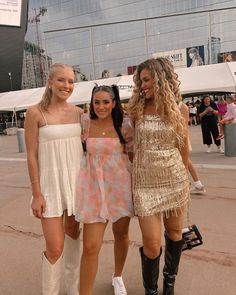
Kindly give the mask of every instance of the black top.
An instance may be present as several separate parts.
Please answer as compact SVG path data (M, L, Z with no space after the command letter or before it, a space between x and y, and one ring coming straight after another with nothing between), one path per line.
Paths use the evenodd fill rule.
M202 122L206 121L210 121L214 120L217 121L217 114L216 116L213 112L210 112L206 113L203 117L202 115L201 120ZM214 110L218 111L217 105L213 102L211 102L210 105L206 106L205 104L201 104L199 108L199 114L200 114L206 110L206 108L210 107Z

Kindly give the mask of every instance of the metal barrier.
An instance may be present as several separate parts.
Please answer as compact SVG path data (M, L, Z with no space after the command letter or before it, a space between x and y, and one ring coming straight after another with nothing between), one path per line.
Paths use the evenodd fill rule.
M225 156L232 157L236 157L236 121L235 121L232 123L224 125L224 134L225 152Z
M17 137L18 147L19 153L25 152L26 150L25 146L24 133L24 129L22 128L18 128L17 131Z

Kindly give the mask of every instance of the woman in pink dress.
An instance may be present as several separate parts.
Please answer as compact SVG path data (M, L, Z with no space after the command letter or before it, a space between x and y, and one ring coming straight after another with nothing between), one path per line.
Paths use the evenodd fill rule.
M91 295L93 291L93 287L98 267L98 258L102 243L104 234L108 221L112 222L115 241L114 245L115 265L115 270L112 280L115 295L123 295L127 294L121 275L124 265L128 250L129 241L128 234L129 223L130 219L133 215L133 206L131 188L130 163L128 158L128 154L131 143L132 133L133 129L128 118L123 119L123 112L120 101L119 92L117 86L98 86L93 89L90 107L90 117L85 115L82 119L82 139L84 143L86 151L81 163L81 169L79 174L77 192L77 210L76 219L84 224L83 231L83 252L81 260L80 279L80 295Z
M219 124L219 128L220 132L218 138L217 136L217 140L223 139L224 137L224 125L226 125L231 123L236 120L236 107L235 102L234 104L235 98L232 96L228 96L226 100L227 102L227 111L224 115L222 119L220 120Z
M218 112L218 120L220 121L223 117L227 111L227 103L223 97L219 97L217 104Z

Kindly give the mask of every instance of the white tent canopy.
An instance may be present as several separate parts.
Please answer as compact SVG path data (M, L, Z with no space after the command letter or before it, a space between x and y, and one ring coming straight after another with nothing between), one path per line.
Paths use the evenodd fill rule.
M202 66L187 68L180 68L176 70L179 76L179 80L181 81L180 90L182 95L191 94L212 93L227 92L236 93L236 62L232 62L230 63L223 63L211 65Z
M205 93L212 93L227 92L236 93L236 62L232 62L230 63L224 63L188 68L180 68L176 70L179 76L179 79L181 83L180 90L182 95L191 95ZM91 93L95 83L99 85L110 85L115 84L119 86L121 100L129 99L132 93L133 85L133 76L130 75L123 76L75 83L75 88L69 100L73 104L80 105L90 101ZM26 109L26 108L39 102L43 94L45 87L39 88L0 93L0 111L17 111Z

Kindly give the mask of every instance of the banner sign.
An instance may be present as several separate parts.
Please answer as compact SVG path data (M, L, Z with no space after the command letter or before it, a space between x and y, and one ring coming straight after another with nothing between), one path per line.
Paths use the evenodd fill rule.
M202 46L196 46L190 47L186 49L187 63L187 67L191 67L200 66L205 64L204 46L205 45L200 45Z
M153 58L162 57L169 59L172 63L175 68L186 67L187 63L186 58L186 49L178 49L176 50L167 51L163 52L160 52L152 54L152 56Z
M22 0L0 0L0 25L9 26L15 26L20 27L21 25L21 16L22 4Z

